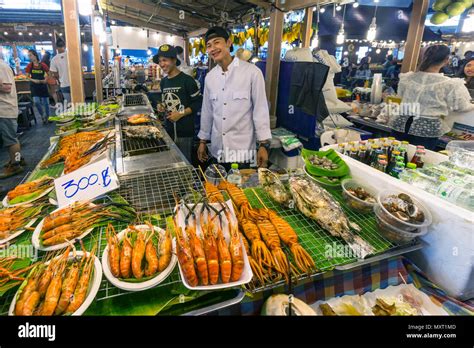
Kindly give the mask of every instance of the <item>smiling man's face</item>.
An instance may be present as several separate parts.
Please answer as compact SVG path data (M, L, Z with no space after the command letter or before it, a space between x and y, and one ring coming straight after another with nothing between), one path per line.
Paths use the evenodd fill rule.
M206 45L207 47L207 52L214 62L218 63L228 56L230 56L230 48L232 44L230 39L226 40L225 39L221 37L217 37L208 41Z

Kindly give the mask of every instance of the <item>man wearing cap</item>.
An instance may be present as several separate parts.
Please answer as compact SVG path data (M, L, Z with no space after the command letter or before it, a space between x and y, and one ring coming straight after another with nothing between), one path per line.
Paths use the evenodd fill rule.
M201 109L202 97L199 88L195 80L190 76L180 71L178 67L181 63L177 56L177 51L175 47L167 44L160 46L158 53L153 57L153 61L161 66L167 76L162 79L160 84L162 95L162 104L167 112L167 121L165 125L168 134L173 138L175 142L190 163L192 161L192 149L194 133L194 120L196 113Z
M208 159L206 142L210 140L210 155L228 168L230 163L241 163L240 167L248 167L252 162L259 167L266 167L268 160L268 155L271 137L269 112L265 89L265 83L261 71L254 65L231 56L233 48L229 33L223 27L212 27L205 35L208 56L217 64L206 76L201 117L201 126L198 136L200 140L198 151L198 159L203 162Z

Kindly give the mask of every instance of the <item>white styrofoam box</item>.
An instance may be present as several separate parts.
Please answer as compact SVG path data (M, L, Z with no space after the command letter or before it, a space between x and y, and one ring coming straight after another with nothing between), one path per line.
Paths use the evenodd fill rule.
M282 149L271 149L269 158L270 162L271 162L281 168L285 168L294 169L303 167L304 163L302 157L298 155L290 157L285 155L282 151Z
M340 155L350 167L352 177L361 182L366 182L377 189L400 189L410 194L428 207L433 217L433 222L429 229L429 233L421 238L427 245L420 250L409 254L409 256L421 270L425 272L432 281L446 291L449 295L462 300L471 299L474 295L474 213L435 196L409 184L390 176L345 155ZM447 156L427 150L426 163L437 163L447 160ZM335 146L327 146L326 149ZM415 150L411 148L409 152Z

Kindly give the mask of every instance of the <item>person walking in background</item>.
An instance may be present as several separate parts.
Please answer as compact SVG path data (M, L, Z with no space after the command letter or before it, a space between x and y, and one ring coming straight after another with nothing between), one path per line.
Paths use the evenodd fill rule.
M40 62L38 54L35 50L30 49L28 52L28 55L30 62L25 69L25 71L30 79L30 84L31 94L33 98L34 104L38 111L44 124L46 124L50 115L49 94L46 77L49 71L48 66L44 63Z
M17 136L17 131L18 105L15 82L13 73L9 65L2 59L0 59L0 135L3 141L3 147L8 148L10 160L5 166L3 171L0 175L0 179L7 178L18 174L24 171L24 161L20 152L20 145Z
M55 105L58 101L58 97L57 94L58 86L57 81L50 73L46 78L49 95L53 98ZM50 68L51 64L51 55L47 50L42 56L41 62L45 64Z
M58 53L51 61L51 65L50 69L52 76L59 80L60 84L60 89L64 97L64 101L68 104L71 102L70 87L67 54L66 47L66 43L61 39L59 39L56 44L57 49Z

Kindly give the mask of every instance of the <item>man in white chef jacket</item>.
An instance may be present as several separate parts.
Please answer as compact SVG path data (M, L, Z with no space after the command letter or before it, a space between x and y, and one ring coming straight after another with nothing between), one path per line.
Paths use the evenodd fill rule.
M200 140L198 151L198 159L203 162L208 161L207 143L210 139L210 155L218 162L228 169L231 163L238 163L240 168L248 168L251 164L262 168L267 166L271 137L269 111L265 90L265 84L262 72L254 65L243 61L231 56L232 46L229 33L222 27L212 27L205 35L208 56L218 65L206 75L201 116L201 124L198 136Z

